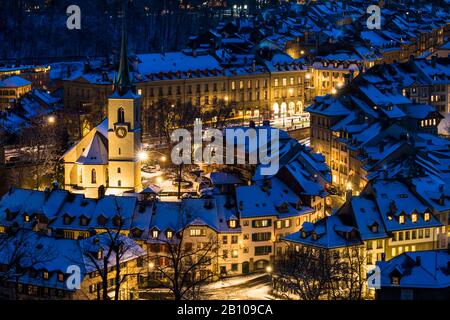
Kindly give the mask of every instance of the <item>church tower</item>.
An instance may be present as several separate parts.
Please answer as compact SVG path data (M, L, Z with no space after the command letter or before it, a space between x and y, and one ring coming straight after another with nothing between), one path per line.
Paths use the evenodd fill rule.
M140 192L142 188L141 181L141 163L138 159L137 155L141 147L141 127L140 120L141 100L140 95L136 94L130 75L127 48L125 13L124 10L120 63L118 74L115 84L114 93L108 98L108 173L109 177L108 186L108 193L113 194L120 194L126 191Z

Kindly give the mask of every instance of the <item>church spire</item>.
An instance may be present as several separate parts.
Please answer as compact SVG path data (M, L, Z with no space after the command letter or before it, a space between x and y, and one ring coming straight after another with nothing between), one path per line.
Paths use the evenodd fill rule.
M124 1L122 23L121 51L120 61L117 80L116 85L116 90L122 95L132 89L132 83L130 74L129 69L129 65L127 47L127 36L126 13L126 1Z

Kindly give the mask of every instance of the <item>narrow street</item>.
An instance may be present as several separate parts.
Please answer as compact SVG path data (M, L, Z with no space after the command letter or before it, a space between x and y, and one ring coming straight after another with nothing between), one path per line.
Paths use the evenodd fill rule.
M275 298L270 295L271 285L270 276L266 274L260 274L244 277L231 278L219 281L208 286L205 293L207 298L213 300L271 300Z

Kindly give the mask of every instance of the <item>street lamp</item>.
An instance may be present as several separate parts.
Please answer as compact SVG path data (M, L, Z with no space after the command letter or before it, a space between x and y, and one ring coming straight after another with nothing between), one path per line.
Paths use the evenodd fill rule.
M138 152L138 153L137 157L139 161L147 161L148 159L148 155L145 151L142 151Z
M49 124L54 124L56 121L56 117L52 115L48 117L47 120Z
M267 266L266 268L266 272L270 274L270 272L271 274L273 270L271 266Z

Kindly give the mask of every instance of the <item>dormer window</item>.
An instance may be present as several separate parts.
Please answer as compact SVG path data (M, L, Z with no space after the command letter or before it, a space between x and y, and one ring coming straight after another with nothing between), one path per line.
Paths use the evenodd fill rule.
M64 220L63 223L65 225L70 225L71 223L71 218L70 216L66 214L63 219Z
M97 218L97 220L98 224L103 226L104 224L105 226L106 222L107 218L105 216L101 215Z
M159 231L157 230L153 230L152 233L152 238L157 239L159 235Z
M391 279L391 284L394 285L398 286L400 283L400 277L398 276L392 276Z
M88 225L88 221L87 217L83 216L80 218L80 222L81 226L86 226Z
M169 238L169 240L173 238L173 231L169 230L166 232L166 236L168 240Z
M378 224L373 224L371 227L371 232L376 233L378 233Z
M44 280L48 280L49 278L49 272L47 271L43 271L43 274L42 275Z
M143 232L143 231L137 228L136 228L132 230L132 234L134 238L140 238L142 236Z
M97 251L97 260L101 260L103 257L103 250L101 249Z
M123 221L121 217L119 216L115 216L113 220L113 222L114 226L119 227L122 225Z
M236 228L237 226L237 221L235 220L230 220L229 223L229 227L232 228Z
M60 282L64 282L64 274L61 272L59 272L57 276L58 281Z
M29 222L30 220L30 216L28 214L24 214L23 217L24 222Z
M424 221L427 221L427 223L430 219L430 215L427 211L425 214L424 212Z
M405 216L404 215L400 215L399 218L399 222L400 224L404 224L405 222Z
M306 238L307 236L306 232L305 231L301 231L301 236L302 238Z
M311 237L313 239L311 240L317 241L318 240L318 236L317 233L314 232Z
M418 217L417 213L413 213L411 216L411 219L413 223L417 222L418 218Z

